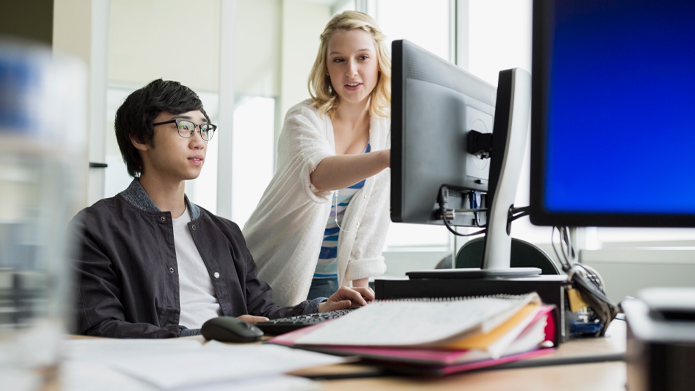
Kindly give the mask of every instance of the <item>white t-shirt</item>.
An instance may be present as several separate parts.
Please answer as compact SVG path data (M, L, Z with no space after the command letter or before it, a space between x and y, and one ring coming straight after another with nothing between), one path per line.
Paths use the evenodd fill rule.
M196 329L201 327L203 323L209 319L219 316L221 312L220 306L217 299L206 267L194 243L186 224L192 220L187 209L179 218L173 219L174 240L179 274L180 298L180 307L181 311L179 324L191 329Z

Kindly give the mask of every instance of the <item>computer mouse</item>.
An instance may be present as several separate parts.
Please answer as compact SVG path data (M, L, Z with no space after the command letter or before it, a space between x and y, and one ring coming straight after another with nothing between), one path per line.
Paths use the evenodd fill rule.
M222 342L251 342L258 341L264 335L263 331L254 325L237 318L229 316L220 316L208 320L203 325L201 329L201 334L208 340L213 339Z

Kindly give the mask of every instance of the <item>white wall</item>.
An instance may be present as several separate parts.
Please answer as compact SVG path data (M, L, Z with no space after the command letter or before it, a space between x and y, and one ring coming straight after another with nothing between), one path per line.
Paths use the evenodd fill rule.
M680 246L669 248L606 248L599 250L583 250L580 255L583 263L595 268L605 281L608 296L617 302L627 296L635 296L640 289L647 287L662 287L695 286L695 256L695 248L690 246Z
M310 97L307 87L308 77L316 57L320 42L319 38L331 16L329 5L324 3L298 0L283 0L282 35L282 49L281 56L282 60L281 79L280 112L283 120L288 109L297 103Z
M105 134L106 130L103 119L106 108L106 83L107 50L102 44L108 34L106 23L108 16L108 0L55 0L53 4L54 8L53 35L53 51L67 53L75 56L85 63L88 73L88 86L87 119L88 131L84 136L87 141L88 148L82 156L78 157L82 161L83 167L88 167L89 162L105 162ZM85 181L87 185L82 192L76 192L78 199L75 204L75 213L83 207L91 204L102 197L105 178L104 169L85 169Z
M179 81L195 90L217 91L219 79L219 59L220 21L218 17L220 6L220 0L110 0L109 69L108 77L110 82L115 83L136 84L142 86L155 79L160 78Z
M281 51L282 53L281 43L283 20L281 1L275 0L246 0L237 2L235 29L235 62L234 67L235 89L237 94L276 97L281 93L280 79L282 64Z

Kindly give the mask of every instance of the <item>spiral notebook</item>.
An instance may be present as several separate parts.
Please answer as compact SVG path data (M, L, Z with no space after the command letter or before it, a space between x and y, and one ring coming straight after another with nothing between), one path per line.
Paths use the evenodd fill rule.
M342 355L356 355L365 360L387 365L392 369L431 374L444 374L491 366L551 352L553 345L557 343L555 332L554 307L542 305L536 293L525 295L512 296L506 295L466 298L389 300L377 301L339 318L270 339L270 343L293 346L298 348Z
M358 346L425 347L438 346L448 342L453 342L467 336L487 333L499 326L528 305L538 307L542 303L536 292L524 295L502 295L479 297L469 297L391 300L376 301L337 319L297 339L295 344L312 345L321 345L334 344Z

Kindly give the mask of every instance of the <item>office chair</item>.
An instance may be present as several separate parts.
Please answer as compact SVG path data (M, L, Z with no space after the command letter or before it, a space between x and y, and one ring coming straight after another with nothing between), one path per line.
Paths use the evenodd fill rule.
M536 267L541 269L541 274L546 274L557 275L561 274L559 269L553 261L542 249L535 245L520 239L512 238L511 247L511 267ZM484 237L479 237L469 241L461 247L456 256L456 268L482 268L483 264L483 253ZM450 267L452 261L445 259L436 266L436 268L443 268Z

